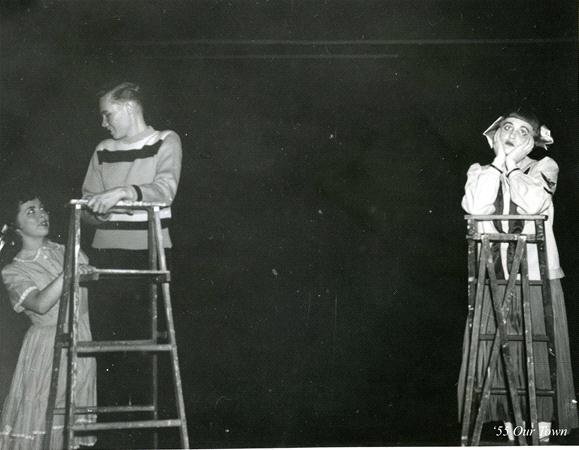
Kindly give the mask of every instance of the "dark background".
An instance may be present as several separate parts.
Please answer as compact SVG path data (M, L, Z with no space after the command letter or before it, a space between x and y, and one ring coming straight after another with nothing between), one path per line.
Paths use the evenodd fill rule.
M563 267L576 385L579 380L579 254L577 250L578 161L577 112L576 2L372 1L97 1L21 2L7 0L1 8L0 192L24 181L43 182L53 214L54 239L63 240L66 199L78 196L88 161L98 141L108 136L100 126L96 92L106 81L138 81L148 95L146 118L156 129L174 128L183 140L184 159L180 190L174 206L174 308L191 442L193 447L456 445L460 444L455 395L466 309L466 264L465 227L460 202L469 164L490 162L492 154L481 134L506 108L531 103L550 127L556 141L549 153L560 165L555 228ZM27 323L3 301L0 310L0 399L5 397ZM129 438L102 435L101 445L117 447L137 445ZM164 446L178 446L173 433L166 433Z

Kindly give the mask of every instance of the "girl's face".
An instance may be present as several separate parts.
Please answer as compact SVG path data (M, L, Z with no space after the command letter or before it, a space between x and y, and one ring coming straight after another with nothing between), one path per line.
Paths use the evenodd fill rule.
M49 232L49 216L43 205L39 199L33 199L20 204L18 213L16 219L17 231L23 238L27 237L32 238L46 237Z
M524 148L529 148L527 154L532 150L534 141L532 125L525 121L514 117L509 117L503 121L497 131L497 138L503 145L503 147L507 156L516 157L515 159L522 159L526 154L521 157L519 149Z

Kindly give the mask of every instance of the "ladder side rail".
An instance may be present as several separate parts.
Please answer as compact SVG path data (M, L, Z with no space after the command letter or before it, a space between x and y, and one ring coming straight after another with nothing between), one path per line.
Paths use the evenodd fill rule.
M74 269L74 231L74 224L75 218L72 212L69 219L67 242L65 250L64 262L63 292L60 300L55 337L51 380L46 412L45 427L45 432L42 446L43 450L49 450L52 437L54 419L59 380L61 360L64 347L69 347L70 343L70 337L65 328L66 319L68 308L73 292L72 284Z
M473 316L476 292L477 258L477 243L473 238L473 236L476 232L476 224L474 220L468 220L468 231L467 236L468 254L467 258L468 270L468 314L471 320Z
M539 445L538 428L538 420L537 399L534 352L533 341L533 329L530 293L530 288L528 270L527 252L525 248L525 253L521 267L521 272L523 311L523 319L527 376L527 394L529 414L532 430L531 439L533 445Z
M559 404L560 397L556 394L559 390L557 375L557 352L555 347L554 318L554 308L550 280L548 270L548 264L546 240L545 235L544 220L535 220L536 233L541 239L537 244L537 249L540 275L542 283L542 296L546 334L548 338L548 358L551 384L551 388L556 393L553 397L553 415L558 421L559 417L559 412L563 405Z
M477 251L477 242L472 238L472 234L476 231L476 223L470 219L467 222L467 271L468 277L467 292L468 300L467 319L465 327L465 341L463 346L464 350L462 356L461 366L466 367L468 360L470 346L471 330L472 330L476 295L476 288L477 280L476 275L477 269L476 265ZM462 393L462 403L458 407L458 415L460 421L462 418L466 389Z
M68 313L69 345L67 361L67 375L66 390L64 438L63 444L65 448L71 450L74 445L74 431L73 427L75 422L75 399L77 375L77 351L76 347L78 339L78 323L80 296L79 275L80 231L80 223L81 207L76 204L71 214L74 217L73 230L72 275L71 284L71 296L68 298L73 300L68 305Z
M189 448L189 442L182 383L179 366L177 347L170 294L169 283L165 281L161 286L164 301L166 326L169 340L171 347L174 388L175 397L177 402L177 410L181 425L179 428L180 432L181 444L183 448ZM159 212L159 207L154 207L154 226L157 239L158 262L160 270L166 271L167 268L161 224Z
M148 224L148 262L150 270L158 270L158 238L154 224L154 218L159 210L150 207L147 208ZM158 324L158 286L156 282L151 281L149 285L150 313L150 330L151 340L157 344L159 339ZM152 420L158 420L159 416L159 398L158 391L159 387L158 364L158 357L157 353L153 353L150 360L151 366L151 389L150 393L153 409L151 413ZM153 448L158 448L158 432L154 429L153 436Z
M461 435L461 446L469 445L469 438L471 430L471 425L475 377L476 368L478 356L480 328L482 312L482 307L485 283L486 264L484 263L490 251L489 240L483 237L480 251L477 282L476 286L475 303L472 328L469 332L470 336L470 346L468 359L465 394L463 409L463 415Z
M167 319L167 326L171 348L174 388L175 395L177 402L177 410L181 425L179 429L180 433L181 443L183 448L189 448L189 440L187 426L186 414L184 401L182 381L180 373L178 356L173 317L172 316L172 308L169 296L169 284L165 282L162 285L162 291L165 298L165 304Z
M506 321L509 316L510 310L515 296L516 280L525 246L520 239L516 248L513 262L507 285L501 299L499 294L498 285L491 254L489 254L487 261L487 272L489 276L489 287L491 294L494 315L496 324ZM492 383L494 379L494 369L499 370L498 363L500 354L504 355L502 361L503 373L507 374L505 356L500 350L507 343L508 335L503 333L505 330L497 325L490 354L487 365L485 377L477 416L473 433L472 445L478 446L481 438L484 417L489 406L492 387ZM511 389L507 389L506 394L511 393ZM518 407L518 394L515 397ZM516 425L522 425L522 421Z

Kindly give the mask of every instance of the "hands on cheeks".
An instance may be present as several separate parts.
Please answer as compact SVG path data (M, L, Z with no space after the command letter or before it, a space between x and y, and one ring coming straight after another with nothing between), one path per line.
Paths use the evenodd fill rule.
M510 171L517 167L518 163L522 161L534 148L534 140L530 135L527 140L520 145L515 147L507 154L506 161L506 167L508 171Z
M82 198L88 200L88 208L94 213L98 215L104 215L120 201L125 200L133 200L132 195L132 189L124 187L117 187L98 194L87 195Z
M524 159L534 148L534 139L530 136L526 141L515 147L507 147L499 137L498 131L494 136L493 141L493 149L495 152L496 157L493 161L493 165L502 170L510 171L516 168L518 163Z
M503 171L505 170L506 157L506 153L504 144L499 138L499 133L495 132L493 139L493 149L496 155L494 160L492 164L499 169Z

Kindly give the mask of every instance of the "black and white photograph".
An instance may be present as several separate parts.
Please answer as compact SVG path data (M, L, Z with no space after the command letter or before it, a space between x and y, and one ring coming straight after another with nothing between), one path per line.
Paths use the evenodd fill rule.
M0 450L458 447L462 446L579 445L579 242L578 13L576 1L376 0L0 0Z

